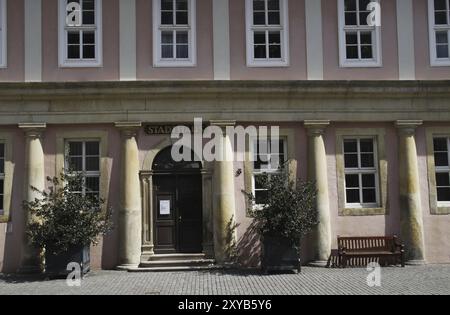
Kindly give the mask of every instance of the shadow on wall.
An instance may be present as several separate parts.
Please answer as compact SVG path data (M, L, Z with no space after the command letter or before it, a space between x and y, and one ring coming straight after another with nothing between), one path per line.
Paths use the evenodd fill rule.
M237 261L240 266L247 268L255 268L260 266L260 262L261 246L260 238L257 229L257 224L254 222L252 222L244 234L239 240L237 246Z

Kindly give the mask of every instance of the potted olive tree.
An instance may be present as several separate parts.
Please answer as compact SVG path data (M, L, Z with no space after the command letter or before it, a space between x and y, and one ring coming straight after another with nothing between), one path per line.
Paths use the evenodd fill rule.
M301 271L300 254L300 246L302 237L309 233L318 223L317 216L315 209L315 204L317 192L314 183L310 182L303 182L298 179L292 181L286 171L275 174L266 174L260 177L260 184L267 192L267 196L264 205L253 206L256 198L250 193L245 193L252 204L250 211L257 224L263 247L261 260L263 272L267 273L270 271L286 271L294 270Z
M104 235L112 229L111 209L104 210L104 201L94 195L79 193L83 191L88 191L85 186L85 179L82 173L72 173L68 175L61 174L57 177L47 179L49 188L43 192L31 187L37 192L39 197L30 202L24 201L24 207L33 219L28 225L27 233L32 245L45 253L45 273L55 276L65 275L70 271L66 270L69 263L79 263L83 274L87 273L90 269L89 249L91 245L97 245L99 236Z

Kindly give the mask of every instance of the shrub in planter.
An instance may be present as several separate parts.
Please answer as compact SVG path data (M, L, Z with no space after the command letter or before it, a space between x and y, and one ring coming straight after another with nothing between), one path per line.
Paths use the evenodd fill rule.
M258 178L259 185L267 191L267 196L264 205L252 206L250 212L257 224L259 233L261 237L263 245L262 257L261 261L263 270L266 272L277 270L296 270L300 271L300 246L302 237L309 233L318 224L317 213L315 210L317 191L313 182L303 182L298 179L292 180L286 171L275 174L266 174ZM244 192L252 205L255 205L255 198L252 193Z
M27 234L33 246L40 250L45 251L45 272L52 275L63 275L69 273L66 269L70 262L80 263L83 273L89 272L89 249L91 245L97 245L99 236L104 235L112 229L111 209L104 210L104 200L100 199L93 194L89 194L89 189L86 188L85 179L82 173L73 173L69 175L61 174L57 177L47 179L49 188L43 192L32 187L38 194L38 198L31 202L25 201L23 206L33 219L28 225ZM86 191L87 195L80 192Z

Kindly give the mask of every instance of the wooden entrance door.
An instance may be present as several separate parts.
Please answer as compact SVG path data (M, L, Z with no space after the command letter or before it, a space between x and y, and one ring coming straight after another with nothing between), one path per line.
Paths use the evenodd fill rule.
M198 253L202 252L202 179L200 173L168 173L164 174L159 174L154 176L154 229L155 253Z

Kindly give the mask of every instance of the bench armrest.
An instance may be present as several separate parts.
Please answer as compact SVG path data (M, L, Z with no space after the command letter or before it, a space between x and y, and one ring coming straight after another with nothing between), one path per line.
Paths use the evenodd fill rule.
M339 255L345 255L347 250L348 249L344 246L340 246L339 245L338 250Z
M399 251L404 252L404 248L405 248L404 244L400 243L399 243L397 238L394 238L394 244L395 248L401 250Z

